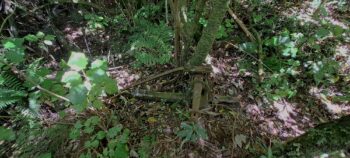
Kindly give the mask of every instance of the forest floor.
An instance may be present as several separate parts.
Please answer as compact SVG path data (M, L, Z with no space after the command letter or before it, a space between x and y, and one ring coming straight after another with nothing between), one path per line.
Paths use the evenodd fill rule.
M136 149L135 144L145 136L155 134L157 135L157 141L152 153L156 155L166 154L170 156L181 155L185 157L246 157L254 153L261 153L268 146L277 141L287 141L301 135L311 128L320 123L326 122L344 115L350 114L350 105L332 103L331 96L337 94L336 88L331 87L326 90L333 92L327 96L321 93L324 89L316 88L306 89L304 94L300 94L296 100L291 101L284 99L272 102L253 96L253 86L248 79L254 77L249 72L241 73L237 64L241 58L248 57L243 54L229 41L220 41L215 45L214 49L206 61L213 71L210 75L211 92L216 95L235 97L239 96L239 103L214 104L203 111L199 121L206 130L210 139L192 144L187 144L180 146L181 140L177 138L175 133L179 128L182 121L190 119L189 104L170 103L148 100L140 100L121 95L117 103L112 103L111 107L118 112L119 117L122 118L122 124L132 131L134 144L130 144L130 149ZM109 73L118 81L118 85L121 90L137 81L144 79L151 75L171 69L172 65L166 65L153 68L142 67L136 68L132 66L132 61L126 53L110 53L111 48L103 49L104 57L108 59L110 64ZM101 52L101 45L89 40L105 38L108 42L108 35L104 34L96 36L84 36L80 27L75 28L70 25L61 24L65 31L67 39L79 47L94 52ZM153 90L160 90L173 92L184 87L189 77L183 74L174 74L163 78L138 86ZM338 46L338 52L334 57L342 61L342 71L350 73L350 44ZM300 20L309 20L312 12L306 8L295 8L285 12L286 16L293 14L299 14ZM332 20L341 27L349 28L349 24L340 23L335 15L328 15Z
M325 89L314 87L306 89L293 100L282 99L278 101L272 102L260 97L255 97L253 83L249 81L255 76L248 72L241 72L237 65L241 59L250 57L236 48L233 41L218 41L206 61L213 71L209 76L209 84L212 95L228 96L226 103L211 104L209 108L202 110L199 122L207 131L210 140L183 144L176 134L182 122L190 119L190 104L183 103L136 99L127 95L119 95L116 101L109 103L110 110L115 110L123 125L130 130L132 134L129 146L131 150L136 150L140 140L145 136L157 135L154 148L152 152L154 156L163 155L185 157L249 157L254 153L261 153L275 142L282 141L287 141L301 135L311 128L318 124L350 114L350 104L332 103L332 97L338 93L336 87L327 87L328 95L322 93ZM138 81L145 79L149 76L175 68L171 65L164 65L153 68L133 66L133 60L128 53L116 53L108 41L114 36L104 32L96 34L85 35L82 27L71 19L64 21L59 21L58 29L63 31L67 41L77 47L89 53L90 57L102 57L107 59L110 67L108 72L118 83L120 91ZM180 91L186 93L190 77L186 74L176 73L132 88L135 90L140 89L157 90L171 92ZM338 45L338 53L333 57L341 62L343 72L350 74L350 44ZM301 21L310 19L310 10L306 7L296 8L285 11L286 16L300 14ZM337 15L331 13L328 17L337 25L349 29L350 25L339 21ZM53 67L59 65L57 58L47 65ZM232 102L232 98L239 98L238 103ZM117 43L122 46L125 39L121 39L122 43Z

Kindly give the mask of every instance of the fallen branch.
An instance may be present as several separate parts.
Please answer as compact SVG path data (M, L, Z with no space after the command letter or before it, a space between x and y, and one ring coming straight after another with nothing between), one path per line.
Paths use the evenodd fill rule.
M164 100L172 102L183 101L187 101L189 100L187 96L186 98L186 95L182 93L178 93L164 92L156 92L144 90L137 90L133 92L130 94L134 97L143 99L156 100Z
M115 95L108 99L110 100L114 99L122 94L124 94L130 89L134 87L142 84L156 79L173 73L183 71L193 73L209 73L211 72L211 68L207 66L195 66L191 67L178 67L164 72L156 75L151 76L144 80L137 82L126 87L120 92L119 93Z
M235 14L231 8L228 8L228 11L231 16L243 31L249 39L253 42L257 41L256 40L254 36L248 29L245 25Z

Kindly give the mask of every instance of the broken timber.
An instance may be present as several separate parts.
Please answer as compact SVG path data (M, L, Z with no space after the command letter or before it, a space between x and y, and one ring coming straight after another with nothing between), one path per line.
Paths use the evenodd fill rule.
M210 89L208 82L208 76L211 71L211 66L194 66L190 67L184 66L185 67L180 67L172 69L156 75L151 76L144 80L135 83L127 87L121 92L117 95L111 98L112 99L117 97L122 94L130 94L134 97L143 99L154 100L164 100L172 102L192 102L192 113L193 111L192 117L197 118L201 107L207 106L211 102L216 104L222 102L224 103L228 101L222 101L218 98L224 98L220 96L216 96L212 98L209 97L209 93ZM158 92L151 91L145 90L136 90L130 93L126 91L131 88L142 84L173 73L177 73L178 72L188 73L193 75L193 79L192 96L188 97L189 96L184 93ZM232 102L236 103L240 101L236 97L232 97Z

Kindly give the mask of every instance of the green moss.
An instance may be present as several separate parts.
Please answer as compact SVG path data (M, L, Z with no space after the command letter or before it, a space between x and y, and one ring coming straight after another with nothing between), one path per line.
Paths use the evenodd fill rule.
M212 12L208 20L208 24L204 29L201 37L199 41L194 54L190 60L189 59L189 64L193 66L197 66L202 64L209 53L211 50L213 42L214 43L216 36L217 33L221 24L222 20L224 17L227 10L227 6L228 0L218 0L213 2Z
M329 153L334 151L341 150L350 146L350 116L346 116L338 120L320 125L310 130L305 134L287 143L284 148L275 153L275 155L281 155L278 157L313 157L320 154L325 153Z

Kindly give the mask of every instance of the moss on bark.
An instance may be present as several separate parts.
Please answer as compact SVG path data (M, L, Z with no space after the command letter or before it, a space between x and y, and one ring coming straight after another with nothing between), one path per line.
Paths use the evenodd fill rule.
M190 65L195 66L201 65L204 61L206 57L209 53L215 40L216 36L216 35L227 10L227 6L228 0L215 0L217 1L213 1L212 10L208 20L208 24L203 30L202 36L201 37L197 45L194 55L190 58L189 63Z

